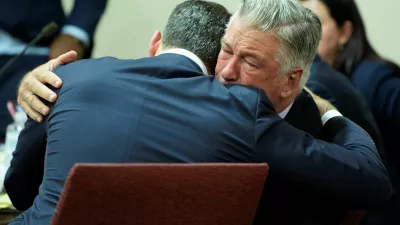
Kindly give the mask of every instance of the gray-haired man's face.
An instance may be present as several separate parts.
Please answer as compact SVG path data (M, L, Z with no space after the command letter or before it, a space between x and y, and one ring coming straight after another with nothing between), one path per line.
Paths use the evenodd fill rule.
M264 90L275 107L277 112L283 111L292 100L288 104L284 100L291 94L294 86L298 87L298 80L301 78L290 74L280 75L280 63L276 60L280 47L279 41L274 34L267 32L262 32L248 26L243 23L239 20L234 20L228 27L225 35L222 40L222 47L218 59L216 70L216 78L223 83L232 83L253 86Z

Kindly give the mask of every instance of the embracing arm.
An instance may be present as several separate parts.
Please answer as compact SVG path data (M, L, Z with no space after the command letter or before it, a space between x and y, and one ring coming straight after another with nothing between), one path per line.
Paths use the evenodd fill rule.
M26 123L24 128L19 135L18 142L16 149L13 153L13 157L5 178L4 186L15 208L22 210L28 209L32 204L39 191L39 187L42 181L43 176L44 162L46 147L46 136L44 124L41 124L29 119Z
M368 134L356 124L341 116L337 116L323 122L325 135L331 143L315 139L310 135L292 127L270 110L267 105L260 102L258 110L256 125L256 135L258 158L262 161L268 163L273 173L295 181L311 189L333 196L344 204L355 208L364 209L377 206L388 201L392 194L391 185L386 170L382 164L376 149Z

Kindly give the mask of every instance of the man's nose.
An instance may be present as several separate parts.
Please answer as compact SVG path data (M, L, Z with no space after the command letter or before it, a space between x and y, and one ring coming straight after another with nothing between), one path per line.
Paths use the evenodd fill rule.
M231 59L230 61L222 71L220 74L220 75L223 79L224 82L229 83L234 83L239 81L240 75L240 66L237 60L235 59Z

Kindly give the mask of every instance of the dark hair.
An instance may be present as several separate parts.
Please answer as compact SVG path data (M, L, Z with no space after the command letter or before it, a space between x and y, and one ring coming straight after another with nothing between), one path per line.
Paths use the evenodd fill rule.
M170 16L164 31L163 39L162 40L164 47L169 48L173 47L182 48L190 51L197 55L203 62L208 69L209 73L214 74L218 56L221 46L221 39L224 34L231 15L225 7L217 3L199 0L188 0L175 7Z
M360 13L354 0L319 0L326 5L329 10L332 17L340 28L346 21L350 21L353 25L353 31L351 36L336 59L334 64L334 68L350 77L354 71L363 60L371 60L380 61L386 64L393 69L400 70L398 66L392 62L382 58L375 50L370 43L368 39L363 21Z

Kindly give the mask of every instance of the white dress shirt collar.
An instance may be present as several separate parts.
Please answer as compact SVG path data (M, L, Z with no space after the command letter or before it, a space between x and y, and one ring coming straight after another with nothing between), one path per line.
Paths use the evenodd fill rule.
M335 109L327 111L321 118L322 124L323 125L325 125L331 118L339 116L342 116L342 114L338 111ZM284 119L286 115L287 115L291 108L294 102L292 102L287 108L280 113L278 115L283 119Z
M286 115L287 115L291 108L294 102L292 102L288 107L278 114L282 119L284 119Z
M207 69L205 65L199 57L193 53L187 50L180 48L172 48L174 49L169 49L161 53L161 54L170 53L182 55L192 60L193 61L201 68L202 72L206 75L208 74Z

